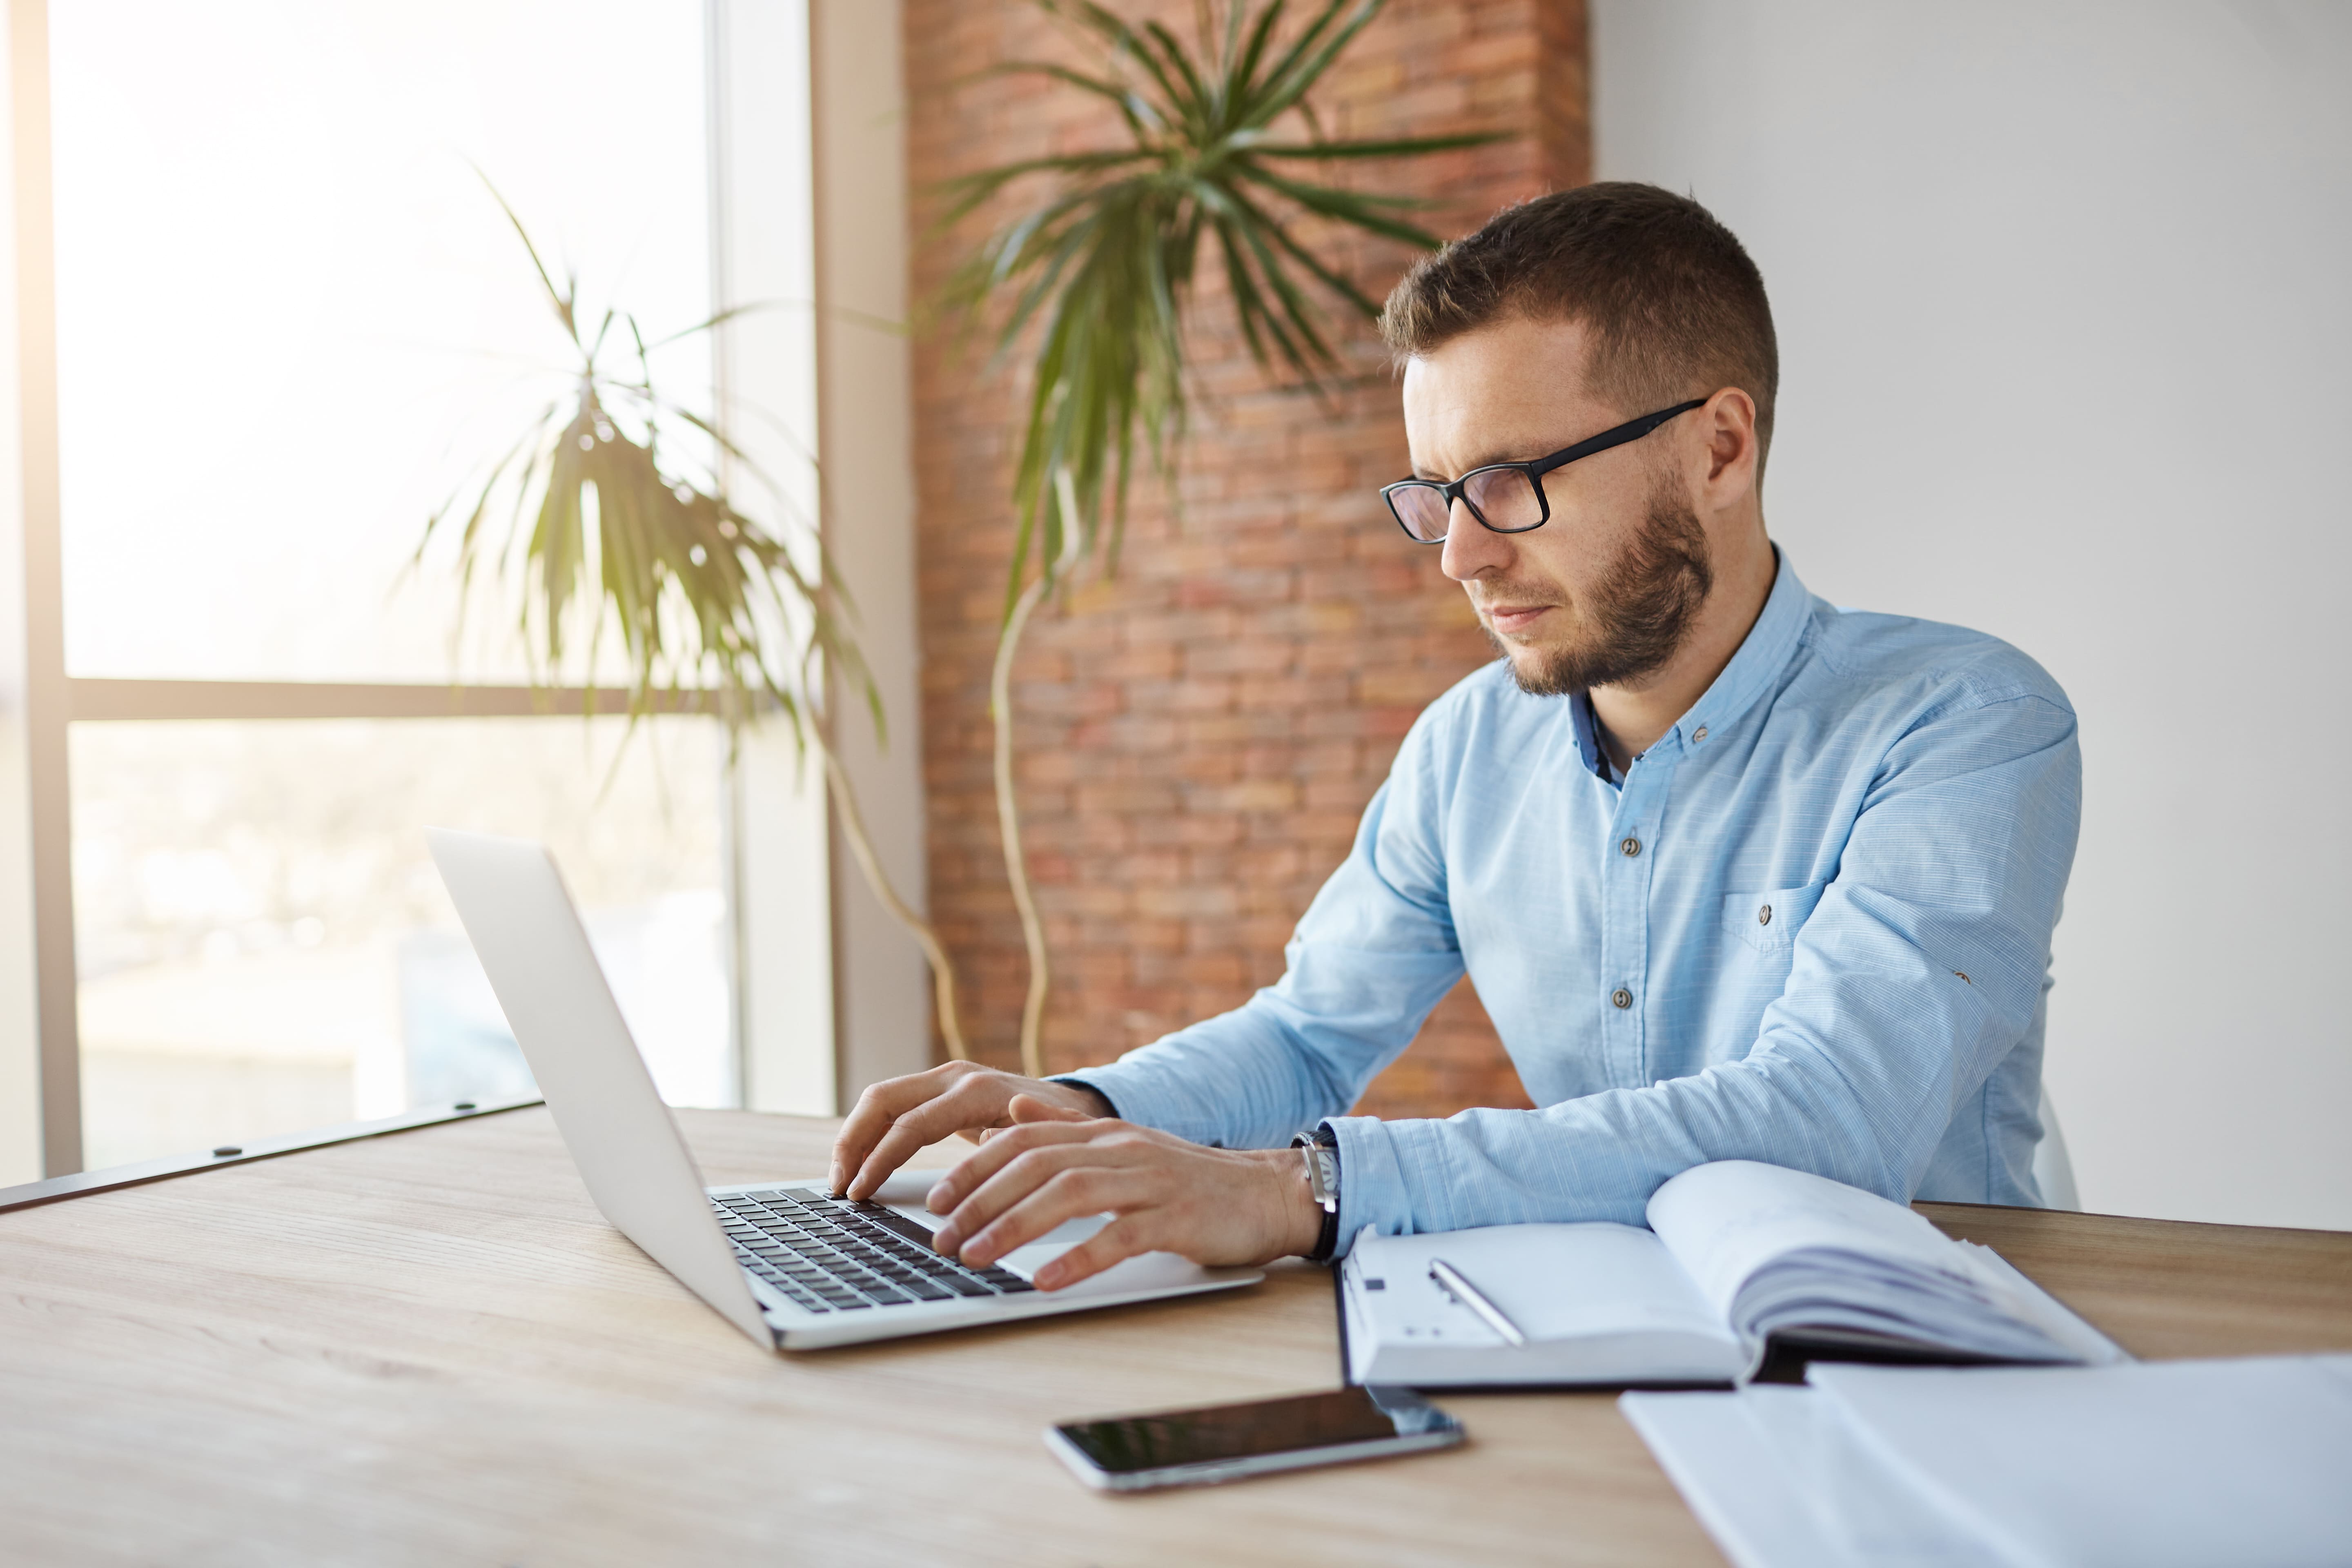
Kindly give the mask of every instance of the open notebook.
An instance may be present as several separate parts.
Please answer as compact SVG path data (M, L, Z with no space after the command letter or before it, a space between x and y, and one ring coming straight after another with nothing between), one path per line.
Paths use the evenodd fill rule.
M2129 1357L1987 1248L1949 1239L1911 1209L1822 1177L1750 1162L1719 1162L1690 1169L1662 1185L1647 1206L1648 1229L1608 1223L1535 1224L1399 1237L1360 1236L1342 1266L1339 1286L1348 1381L1422 1387L1544 1385L1649 1386L1728 1384L1813 1359L1958 1363L2108 1364ZM1440 1259L1525 1338L1517 1345L1431 1272Z

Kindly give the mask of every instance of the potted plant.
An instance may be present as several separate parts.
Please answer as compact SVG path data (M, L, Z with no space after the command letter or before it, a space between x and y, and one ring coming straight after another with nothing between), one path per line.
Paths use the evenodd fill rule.
M938 1023L951 1056L966 1058L952 963L931 927L898 895L879 865L835 748L835 682L887 733L879 696L854 639L852 608L826 568L815 530L802 526L803 566L791 542L744 514L729 490L725 463L695 461L671 433L688 430L782 499L715 420L655 386L647 344L632 315L610 310L588 331L579 314L576 276L558 287L517 214L497 196L530 260L574 361L571 382L509 447L429 518L415 560L420 564L436 539L452 534L462 618L485 581L502 602L530 658L533 685L552 685L572 658L593 672L605 636L621 638L632 723L664 707L714 710L735 738L755 711L780 712L801 746L820 755L853 857L878 898L921 947L933 973ZM702 321L674 338L711 331L747 306Z
M1385 0L1327 0L1286 37L1286 0L1202 6L1192 47L1156 21L1132 25L1093 0L1033 0L1092 48L1092 68L1040 61L1012 61L983 74L1039 75L1113 106L1120 136L1102 148L1007 163L948 182L941 226L955 223L1032 176L1045 177L1039 195L1008 213L941 289L940 309L968 322L995 310L994 354L1000 362L1029 344L1033 374L1011 494L1016 531L991 682L995 796L1005 865L1030 965L1020 1040L1024 1072L1043 1075L1042 1025L1050 985L1049 955L1027 872L1014 786L1010 678L1014 658L1036 607L1088 566L1114 569L1139 444L1150 466L1171 487L1190 411L1185 324L1203 261L1222 275L1244 342L1262 368L1318 393L1341 367L1315 299L1319 292L1366 320L1380 307L1301 231L1308 220L1425 249L1442 243L1402 216L1425 202L1349 189L1313 174L1334 162L1410 158L1492 142L1494 133L1337 141L1323 135L1308 95Z

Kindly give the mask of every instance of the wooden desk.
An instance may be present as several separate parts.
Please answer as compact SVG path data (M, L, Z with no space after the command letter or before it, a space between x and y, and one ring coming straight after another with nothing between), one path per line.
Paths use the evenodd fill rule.
M1201 1490L1115 1499L1083 1490L1040 1444L1051 1420L1331 1386L1338 1375L1328 1276L1297 1264L1239 1293L784 1359L762 1354L600 1221L541 1109L424 1130L0 1215L0 1558L12 1563L1712 1563L1720 1560L1605 1394L1449 1397L1473 1436L1461 1451ZM2158 1356L2352 1348L2352 1236L1928 1205L1945 1229L1991 1244L2140 1354ZM728 1112L681 1114L709 1182L759 1181L821 1171L831 1123Z

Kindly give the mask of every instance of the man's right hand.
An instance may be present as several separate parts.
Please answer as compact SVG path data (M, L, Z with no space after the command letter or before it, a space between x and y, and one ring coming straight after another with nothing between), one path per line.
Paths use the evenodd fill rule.
M1109 1101L1095 1091L1074 1085L1042 1081L968 1062L950 1062L927 1071L875 1084L864 1092L837 1135L828 1184L835 1193L858 1199L871 1196L892 1172L920 1149L958 1132L977 1138L988 1131L1013 1126L1011 1100L1021 1094L1084 1118L1112 1116Z

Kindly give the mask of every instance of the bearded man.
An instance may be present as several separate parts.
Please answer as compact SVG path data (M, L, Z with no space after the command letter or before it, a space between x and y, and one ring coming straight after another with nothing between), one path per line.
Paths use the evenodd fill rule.
M1405 549L1435 547L1502 655L1433 704L1412 729L1345 861L1297 926L1283 979L1242 1006L1091 1069L1045 1082L959 1063L869 1089L839 1135L833 1185L863 1197L914 1150L958 1131L984 1140L931 1194L940 1249L985 1265L1071 1217L1109 1212L1115 1220L1038 1276L1048 1289L1153 1248L1215 1265L1335 1255L1367 1226L1382 1235L1533 1221L1642 1220L1652 1191L1693 1164L1748 1158L1813 1172L1889 1197L2032 1205L2050 941L2078 835L2079 762L2074 715L2059 686L2025 655L1983 634L1902 617L1843 611L1810 595L1767 534L1759 497L1777 386L1777 343L1761 278L1737 239L1696 203L1649 185L1601 184L1527 202L1413 268L1390 299L1381 326L1400 362L1413 476L1383 492ZM1466 969L1538 1109L1390 1121L1343 1114Z

